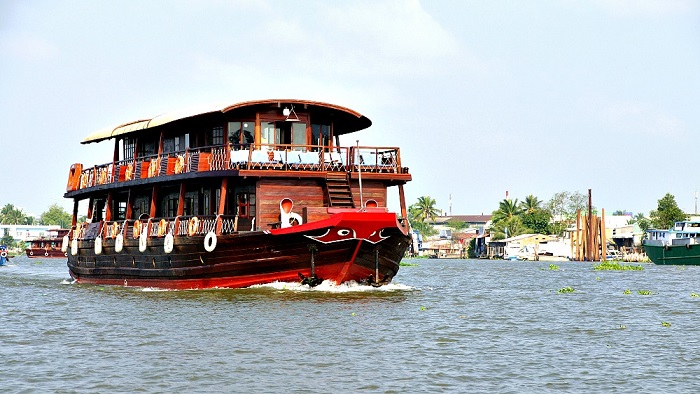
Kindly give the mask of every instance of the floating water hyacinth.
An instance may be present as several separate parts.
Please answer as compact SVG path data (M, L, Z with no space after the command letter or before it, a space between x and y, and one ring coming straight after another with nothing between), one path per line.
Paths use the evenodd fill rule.
M691 297L693 297L700 298L700 295L696 293L692 292L691 293Z
M629 295L630 293L631 295L631 290L629 289L625 289L627 290L624 290L623 294Z
M655 294L651 291L649 290L645 290L641 289L637 291L637 294L642 295L652 295Z
M663 321L662 322L662 326L665 327L670 327L671 325L671 323Z
M550 264L549 266L549 270L551 270L556 271L554 270L559 270L559 266L558 266L554 264Z
M617 262L605 261L593 267L594 270L613 270L617 271L630 270L645 270L641 265L631 265L621 264Z
M573 293L575 291L572 287L568 286L566 287L564 287L558 290L557 293Z

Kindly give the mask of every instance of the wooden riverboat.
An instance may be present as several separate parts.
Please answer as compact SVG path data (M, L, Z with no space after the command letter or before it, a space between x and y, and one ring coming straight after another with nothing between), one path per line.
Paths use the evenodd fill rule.
M277 281L300 281L313 286L326 279L338 284L351 281L376 285L388 284L399 270L399 262L411 243L403 186L412 179L407 167L403 167L398 147L372 147L355 144L341 145L339 137L370 127L371 121L360 113L337 105L305 100L274 99L254 101L164 114L151 118L141 119L93 133L81 142L85 144L114 139L114 155L108 163L89 166L74 164L70 169L65 197L74 200L72 229L66 237L69 273L77 282L180 289L223 287L243 287ZM400 213L388 211L388 188L397 186ZM86 210L87 222L78 223L79 210Z
M56 229L54 230L48 230L46 236L35 238L29 240L29 246L24 250L28 258L66 258L67 254L66 247L63 242L66 241L66 245L68 240L67 236L70 231L69 229Z

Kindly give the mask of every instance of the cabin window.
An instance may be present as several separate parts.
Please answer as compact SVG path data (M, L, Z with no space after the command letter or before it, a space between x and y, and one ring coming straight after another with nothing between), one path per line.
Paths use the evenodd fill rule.
M246 149L250 144L254 142L254 124L253 120L248 122L228 122L228 141L234 150Z
M163 142L163 153L179 152L183 151L187 148L189 141L189 133L184 135L178 136L170 138L165 138Z
M236 194L237 210L237 215L241 218L250 218L255 216L255 194L248 192L240 192Z
M223 145L224 143L224 129L221 125L212 129L212 145Z
M138 155L140 157L144 157L151 156L157 154L156 142L152 141L142 141L139 146L139 150Z
M141 218L139 217L144 214L148 216L151 210L151 199L147 196L139 196L134 198L134 203L131 208L131 217L135 219Z
M293 150L300 150L305 147L307 143L306 134L306 123L281 121L279 122L263 122L261 125L262 129L261 136L261 143L265 144L284 145L294 145Z
M177 212L179 197L179 193L175 192L172 192L165 195L162 200L161 205L161 211L159 216L172 217L177 216Z
M198 196L199 194L196 190L191 192L186 192L184 198L184 206L183 215L188 216L196 215L199 213L199 209Z
M329 146L330 136L330 125L313 124L311 125L312 135L312 140L311 144L318 146Z
M134 138L126 138L122 140L123 148L123 159L126 160L130 160L134 158L134 154L136 142Z

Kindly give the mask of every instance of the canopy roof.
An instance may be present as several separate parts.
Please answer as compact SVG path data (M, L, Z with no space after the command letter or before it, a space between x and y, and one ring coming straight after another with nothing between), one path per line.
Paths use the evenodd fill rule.
M118 126L99 130L88 135L81 143L86 144L137 132L141 130L153 128L183 119L218 113L223 114L232 113L234 118L237 111L247 111L266 108L275 107L283 108L294 104L296 112L323 113L327 117L334 119L336 125L334 129L336 136L364 129L370 126L371 122L368 118L353 110L337 105L314 101L291 99L268 99L242 102L230 105L218 105L200 106L172 112L164 113L148 119L141 119L125 123Z

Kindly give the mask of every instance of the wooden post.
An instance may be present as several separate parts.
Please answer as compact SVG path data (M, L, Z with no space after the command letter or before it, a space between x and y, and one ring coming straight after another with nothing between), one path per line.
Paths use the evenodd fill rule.
M602 218L601 219L601 228L602 250L602 256L601 260L606 262L607 248L607 241L605 223L605 212L604 207L601 211Z
M593 237L592 203L592 194L591 189L588 189L588 230L588 241L587 256L590 260L594 255L593 250L593 241L594 235Z

